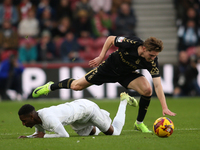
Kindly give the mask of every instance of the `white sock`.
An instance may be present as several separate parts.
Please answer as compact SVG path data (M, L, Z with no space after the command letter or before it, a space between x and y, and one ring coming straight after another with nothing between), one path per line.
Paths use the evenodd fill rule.
M143 123L144 122L137 121L136 119L136 123L139 124Z
M94 135L97 135L101 132L98 127L96 127L96 131Z
M127 104L127 100L122 100L124 101L120 101L120 104L116 115L113 121L112 125L114 129L113 135L120 135L125 122L125 113Z
M48 89L51 91L50 85L51 86L50 84L48 87Z

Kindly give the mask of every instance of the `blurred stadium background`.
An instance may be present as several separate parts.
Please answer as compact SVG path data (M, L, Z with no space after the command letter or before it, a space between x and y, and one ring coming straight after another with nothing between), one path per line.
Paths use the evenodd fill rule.
M34 88L43 84L51 80L56 82L68 77L72 77L76 79L82 77L87 71L91 70L88 65L88 61L98 56L105 41L107 36L112 35L120 36L135 35L139 37L143 40L151 36L161 39L164 43L164 49L159 56L159 60L163 86L165 94L169 96L179 96L178 92L185 86L189 87L183 96L196 96L200 94L200 75L192 72L191 70L187 70L188 66L191 68L191 64L195 62L195 68L199 73L200 69L200 48L199 44L200 38L200 2L197 0L57 0L0 0L0 59L1 63L0 76L0 83L1 99L24 100L31 98L31 93ZM49 94L47 98L59 98L64 100L72 98L92 97L96 99L108 98L111 99L118 97L120 92L126 90L117 83L115 84L107 84L100 86L93 86L83 91L60 90ZM6 61L10 60L15 55L17 59L17 63L21 64L21 68L15 63L6 65ZM15 67L22 70L18 71L17 78L11 76ZM152 82L149 73L144 70L138 70L144 73L151 84ZM106 57L117 48L113 46L108 53ZM134 91L127 91L132 95L137 96ZM8 69L3 70L3 67Z

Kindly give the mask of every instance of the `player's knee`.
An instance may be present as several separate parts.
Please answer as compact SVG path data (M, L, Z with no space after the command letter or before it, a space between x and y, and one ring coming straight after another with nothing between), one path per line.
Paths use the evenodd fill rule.
M106 135L113 135L114 129L112 125L111 125L109 129L105 132L102 132Z
M79 91L84 89L80 86L76 85L77 86L72 86L71 89L75 91Z
M95 125L89 135L94 135L96 132L96 128Z
M77 91L82 90L86 88L91 85L92 85L92 84L88 82L83 78L75 80L71 83L70 89Z
M146 87L143 92L143 95L146 96L151 96L152 94L152 88L150 87Z
M74 80L71 85L70 88L71 89L77 91L84 89L83 88L79 83L77 80Z

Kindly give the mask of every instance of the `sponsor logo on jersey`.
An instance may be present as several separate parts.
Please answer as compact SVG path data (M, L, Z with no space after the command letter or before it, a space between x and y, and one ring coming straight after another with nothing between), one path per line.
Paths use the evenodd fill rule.
M125 37L118 37L117 42L121 42L120 43L124 40Z
M156 65L157 64L153 61L151 61L152 66L155 67Z
M154 69L153 67L150 73L152 75L158 75L159 74L159 70L156 66Z
M134 62L137 64L141 63L140 62L140 59L139 59Z

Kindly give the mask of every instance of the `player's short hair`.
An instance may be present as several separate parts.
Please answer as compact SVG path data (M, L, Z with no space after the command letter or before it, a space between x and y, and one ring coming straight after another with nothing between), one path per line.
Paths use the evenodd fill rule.
M24 105L19 109L18 113L19 117L21 115L26 115L30 113L36 109L33 107L33 106L29 104L26 104Z
M143 45L146 47L147 51L152 51L161 52L162 51L164 47L163 46L163 42L161 40L154 37L150 37L144 41Z

